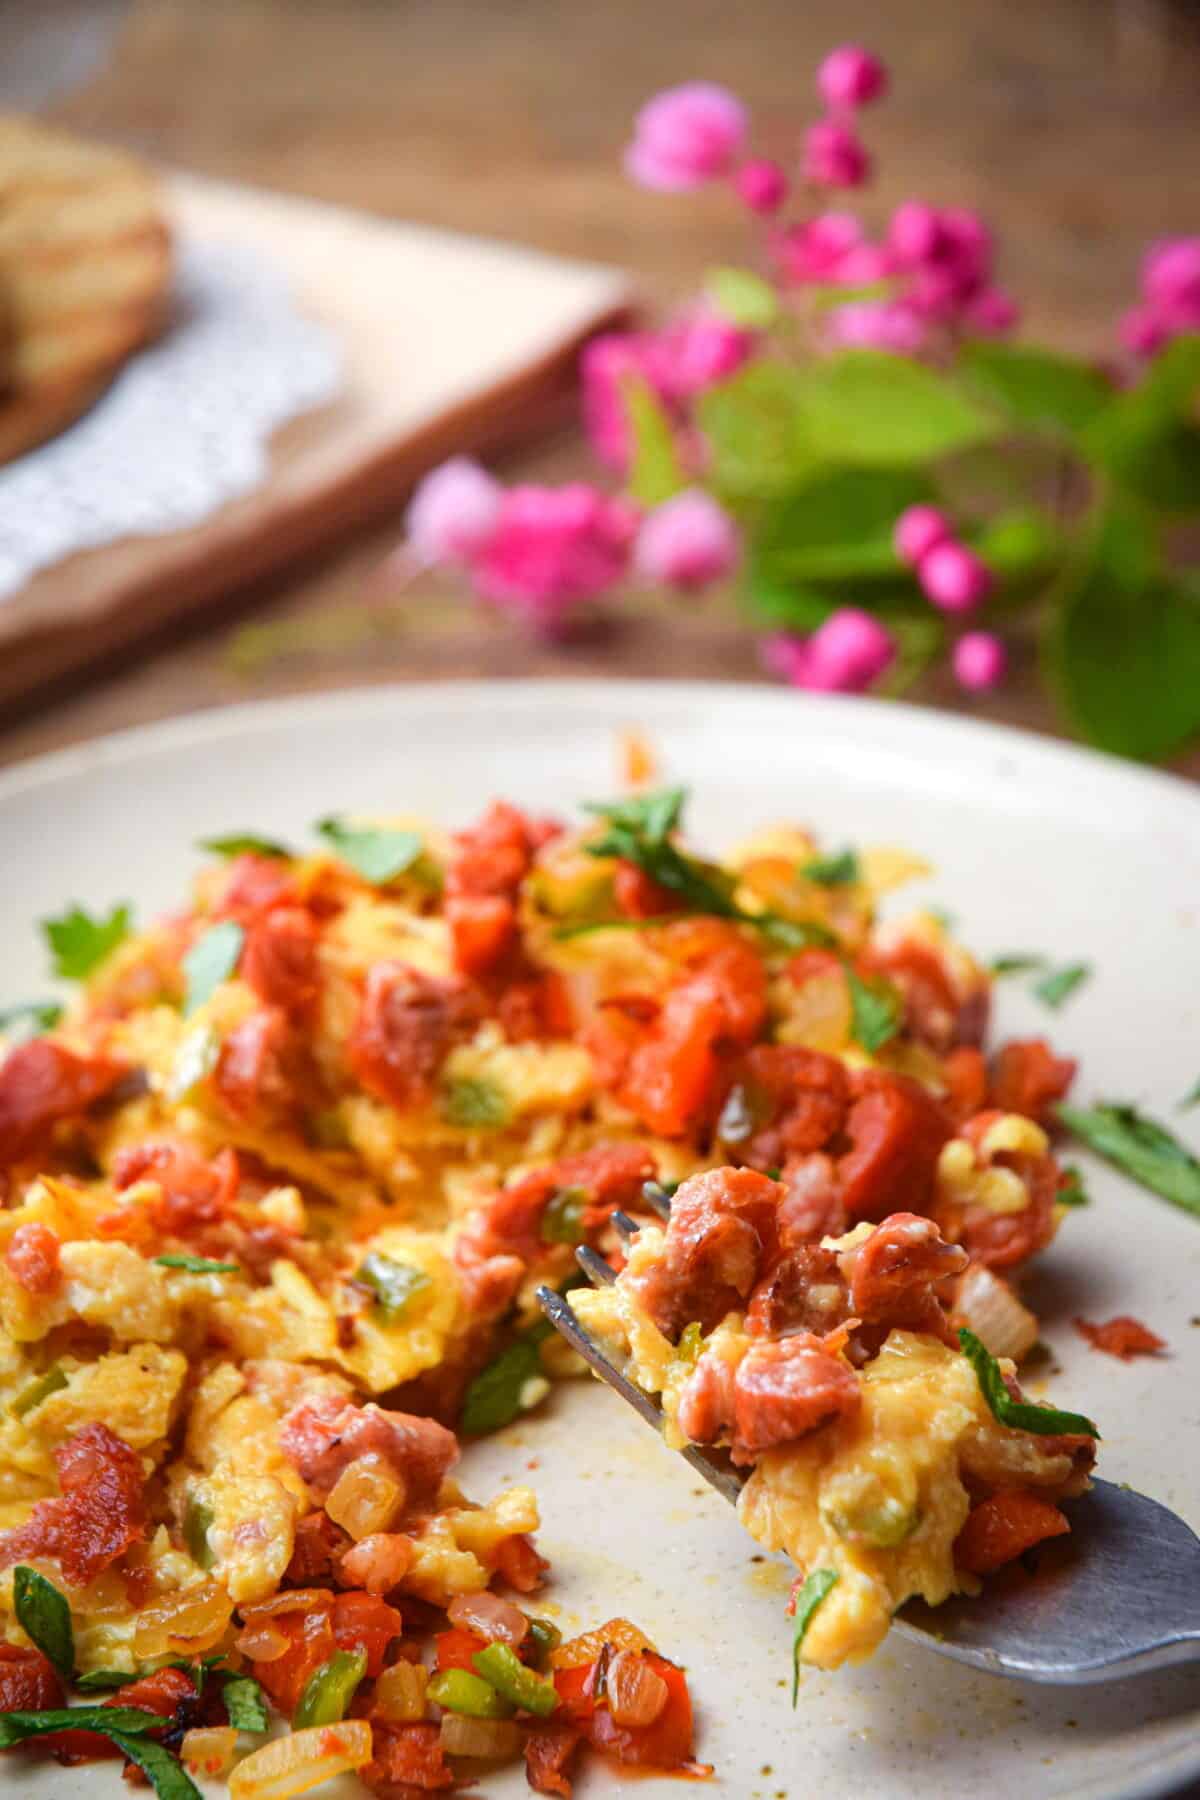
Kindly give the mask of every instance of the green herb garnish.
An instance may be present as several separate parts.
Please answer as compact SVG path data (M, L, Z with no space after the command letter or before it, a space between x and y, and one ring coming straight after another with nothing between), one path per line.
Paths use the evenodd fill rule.
M126 1758L140 1768L147 1777L159 1800L202 1800L200 1792L175 1757L161 1744L142 1736L129 1736L118 1730L110 1730L108 1734Z
M981 1391L993 1415L1003 1426L1040 1435L1082 1435L1099 1438L1098 1428L1084 1415L1013 1399L1009 1393L998 1363L975 1334L966 1328L960 1328L958 1335L960 1346L974 1368Z
M1050 971L1033 984L1032 990L1035 996L1048 1006L1056 1009L1063 1005L1069 996L1091 976L1091 965L1080 963L1064 966Z
M277 841L249 832L236 832L198 840L197 847L218 856L232 858L245 854L252 854L264 857L285 860L292 860L296 853Z
M498 1130L507 1125L511 1117L511 1109L505 1096L495 1084L485 1079L465 1077L448 1081L442 1091L441 1114L447 1122L461 1129Z
M244 929L236 921L227 920L213 926L194 942L181 963L186 982L185 1014L192 1014L209 999L219 986L233 975L241 955L245 939Z
M860 869L857 854L853 849L848 848L835 855L824 857L816 857L800 866L800 875L813 882L826 886L848 885L857 882L860 876Z
M690 910L726 917L741 916L731 900L733 881L722 871L684 856L670 840L670 835L678 826L688 790L678 787L610 803L587 803L584 810L604 820L609 829L583 847L594 857L615 857L631 862L668 891L678 894Z
M785 950L796 952L810 948L829 948L837 945L836 935L823 925L813 920L794 920L769 911L758 914L741 914L742 921L754 926L772 943Z
M421 836L413 831L351 825L334 815L320 821L315 828L342 859L371 885L382 887L413 866L422 854L423 842Z
M1079 1170L1075 1165L1064 1165L1061 1170L1061 1179L1054 1198L1058 1204L1070 1207L1081 1207L1091 1203Z
M872 1054L896 1036L901 1027L904 1009L902 998L897 989L884 979L865 980L847 965L846 975L852 1005L852 1035L862 1048Z
M49 1709L38 1711L13 1711L0 1713L0 1750L29 1739L67 1729L97 1731L110 1736L117 1734L132 1737L164 1726L162 1715L140 1709L97 1705L74 1708Z
M74 1671L75 1655L72 1619L69 1605L63 1594L45 1577L28 1566L18 1565L13 1572L13 1593L16 1618L28 1637L53 1665L64 1682L69 1682Z
M54 974L66 980L83 980L102 964L130 933L132 914L129 903L115 905L107 918L93 917L75 903L61 918L42 920L42 930L51 951Z
M226 1273L240 1273L240 1265L235 1262L223 1262L183 1253L165 1253L153 1259L156 1265L195 1274Z
M356 1281L370 1288L374 1296L374 1309L387 1324L394 1324L403 1317L415 1295L428 1286L430 1279L426 1271L413 1265L397 1261L373 1250L365 1256L354 1277Z
M576 1245L584 1240L583 1215L590 1202L588 1190L580 1186L568 1186L552 1195L543 1212L540 1224L540 1235L542 1243Z
M1200 1161L1165 1128L1137 1111L1133 1106L1119 1103L1104 1103L1088 1109L1060 1104L1056 1115L1076 1137L1134 1179L1182 1209L1200 1215Z
M0 1035L22 1041L50 1030L60 1021L64 1009L58 1002L26 1002L0 1010Z
M315 1671L309 1679L302 1693L293 1718L293 1727L298 1730L308 1727L334 1724L343 1719L350 1701L366 1672L367 1658L365 1650L351 1651L338 1651Z
M60 1364L54 1363L40 1376L20 1390L9 1405L9 1412L13 1417L22 1418L54 1393L65 1389L68 1385L68 1378Z
M1047 959L1038 953L1026 952L1001 953L992 959L989 965L991 973L998 976L1036 972L1045 968Z
M230 1726L237 1730L252 1733L263 1733L269 1729L269 1715L262 1688L255 1678L245 1675L230 1675L224 1680L221 1695Z
M837 1572L826 1567L811 1572L795 1596L794 1611L793 1667L792 1704L794 1710L798 1699L800 1672L800 1654L804 1639L815 1614L839 1579Z
M99 1669L82 1674L76 1678L74 1685L80 1692L113 1691L137 1681L140 1677L137 1671L129 1672Z

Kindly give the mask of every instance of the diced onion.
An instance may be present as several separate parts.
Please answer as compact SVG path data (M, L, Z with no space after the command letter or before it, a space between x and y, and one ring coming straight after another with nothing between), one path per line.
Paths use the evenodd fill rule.
M248 1625L261 1618L273 1615L307 1611L333 1606L333 1593L329 1588L294 1588L281 1591L267 1599L242 1609L243 1620Z
M458 1595L447 1608L451 1625L475 1634L490 1642L501 1642L517 1648L528 1634L528 1618L515 1606L490 1592Z
M387 1459L374 1452L369 1452L348 1465L339 1477L325 1504L327 1515L357 1541L377 1533L387 1532L403 1512L407 1497L406 1485L399 1473Z
M612 1718L616 1724L629 1727L645 1727L654 1723L662 1713L669 1699L668 1685L638 1651L622 1650L609 1661L605 1677L605 1688Z
M502 1760L517 1757L523 1745L523 1732L513 1721L477 1718L446 1712L442 1718L440 1728L441 1746L447 1754L489 1760Z
M172 1653L198 1653L209 1649L223 1637L232 1615L232 1601L216 1581L204 1581L192 1587L167 1595L145 1607L138 1616L133 1643L135 1655L140 1659Z
M346 1583L364 1587L370 1594L381 1595L387 1593L401 1581L411 1565L414 1555L412 1540L403 1534L391 1533L375 1533L361 1539L344 1554L341 1564L342 1578Z
M267 1619L261 1619L247 1625L235 1640L237 1649L247 1658L256 1662L269 1662L279 1660L291 1646L292 1639Z
M184 1734L181 1745L181 1758L190 1774L204 1778L218 1778L227 1775L232 1765L237 1743L238 1733L233 1727L194 1728Z
M638 1627L623 1619L617 1618L561 1645L551 1653L549 1660L552 1669L566 1669L583 1666L597 1660L606 1643L616 1650L655 1650L655 1646Z
M375 1685L372 1710L387 1720L402 1723L422 1721L426 1714L426 1691L430 1672L421 1664L400 1660L383 1671L378 1678Z
M1017 1362L1028 1353L1038 1338L1038 1323L1035 1317L1017 1298L1006 1282L982 1265L972 1264L960 1280L955 1310L955 1317L976 1335L994 1357L1009 1357Z
M344 1772L356 1770L372 1759L372 1734L370 1724L364 1720L347 1720L337 1724L309 1728L275 1739L250 1754L233 1770L229 1782L230 1800L288 1800Z

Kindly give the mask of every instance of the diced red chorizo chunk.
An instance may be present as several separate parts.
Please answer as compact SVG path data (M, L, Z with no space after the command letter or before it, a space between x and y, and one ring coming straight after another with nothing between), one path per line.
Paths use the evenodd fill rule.
M776 1252L777 1213L782 1191L779 1184L752 1170L723 1167L684 1180L673 1199L663 1261L631 1281L654 1320L673 1339L690 1320L698 1320L705 1331L711 1329L725 1313L745 1301L758 1279L761 1265Z
M502 1189L470 1220L461 1237L477 1256L515 1254L530 1262L544 1249L539 1231L546 1206L555 1195L570 1189L579 1191L582 1228L586 1234L601 1227L615 1209L637 1206L642 1185L655 1174L654 1159L641 1147L629 1143L598 1146L539 1168Z
M1052 1120L1052 1105L1066 1096L1076 1071L1076 1061L1056 1057L1046 1040L1013 1040L1000 1047L991 1064L988 1098L990 1105L1002 1112L1018 1112L1044 1124Z
M85 1057L47 1038L37 1038L13 1048L0 1066L0 1166L16 1162L34 1153L55 1124L80 1115L109 1092L126 1071L123 1065L103 1056Z
M863 1243L838 1255L839 1270L849 1286L850 1311L868 1325L933 1333L949 1343L955 1342L946 1313L934 1291L939 1282L962 1273L968 1263L966 1252L958 1245L945 1244L935 1222L911 1213L895 1213L881 1223Z
M906 937L893 945L873 948L868 959L872 968L885 975L899 990L905 1002L905 1027L915 1039L942 1054L959 1045L979 1046L985 1035L989 1013L990 993L985 977L979 975L970 987L962 986L935 947Z
M784 1251L755 1288L746 1317L748 1330L754 1335L775 1336L800 1329L820 1336L842 1324L851 1314L847 1284L839 1269L837 1253L816 1244L808 1244Z
M8 1567L26 1558L44 1556L58 1560L67 1583L83 1587L145 1535L144 1477L141 1458L105 1425L94 1422L82 1428L54 1452L61 1492L60 1497L38 1501L28 1522L0 1534L0 1567Z
M1141 1355L1154 1355L1166 1348L1165 1341L1138 1320L1128 1315L1121 1315L1103 1323L1093 1323L1078 1317L1074 1320L1075 1328L1095 1348L1125 1361Z
M382 1409L374 1404L359 1407L336 1396L326 1395L299 1403L280 1422L280 1448L318 1498L324 1500L348 1465L371 1451L383 1455L405 1481L408 1510L418 1510L431 1504L446 1473L458 1461L459 1449L453 1433L432 1419Z
M856 1096L848 1114L845 1129L852 1148L838 1159L837 1166L842 1200L847 1220L880 1219L902 1207L918 1213L931 1211L938 1155L949 1134L948 1121L935 1100L917 1083L905 1077L870 1071L852 1077L852 1089Z
M251 927L276 907L296 905L299 894L287 864L282 859L266 857L252 852L246 852L232 859L227 871L223 888L213 908L214 917L234 919L245 927Z
M319 986L318 942L320 932L316 921L306 909L294 906L277 906L249 927L240 965L241 976L262 999L299 1020L309 1015L317 997Z
M680 1391L677 1418L678 1426L693 1443L715 1443L722 1433L733 1427L735 1413L734 1368L729 1361L709 1350L703 1354Z
M38 1650L0 1642L0 1713L57 1709L65 1704L62 1684L50 1661Z
M849 1084L844 1067L837 1059L796 1045L754 1045L734 1070L719 1128L723 1143L743 1161L760 1168L781 1167L788 1158L823 1149L842 1128L849 1102ZM727 1126L737 1126L741 1132L732 1136Z
M799 1438L835 1416L850 1416L857 1411L861 1398L860 1379L849 1365L828 1351L818 1339L802 1334L775 1341L755 1343L740 1362L735 1375L734 1435L731 1452L734 1462L749 1462L769 1448Z
M122 1191L141 1179L157 1181L163 1194L162 1215L164 1229L172 1234L184 1233L196 1226L216 1223L228 1216L238 1192L240 1176L238 1158L233 1149L225 1148L211 1162L185 1144L161 1140L123 1148L114 1160L114 1185Z
M536 1792L557 1796L570 1800L572 1789L568 1771L583 1736L582 1728L571 1724L539 1724L528 1735L525 1742L526 1773L529 1786Z
M458 1783L441 1747L438 1726L429 1723L396 1724L375 1715L372 1719L373 1759L357 1772L368 1788L385 1800L409 1800L410 1796L453 1789Z
M380 962L369 968L362 1004L350 1043L350 1065L361 1084L377 1097L401 1109L427 1099L435 1076L452 1044L470 1028L476 1012L463 984L430 976L402 962Z
M278 1007L265 1007L253 1013L226 1036L222 1045L213 1081L225 1107L239 1118L284 1121L301 1107L304 1076L300 1043L285 1013Z
M1018 1211L998 1213L979 1203L963 1207L950 1232L966 1249L971 1260L997 1270L1014 1268L1051 1242L1057 1226L1056 1206L1059 1187L1059 1167L1053 1155L1022 1152L999 1152L990 1161L1015 1173L1025 1187L1029 1202ZM994 1110L977 1115L963 1126L960 1134L977 1149L989 1129L1002 1115Z
M9 1242L5 1255L6 1265L19 1284L34 1296L46 1296L56 1292L61 1278L60 1261L60 1240L54 1231L41 1222L33 1221L18 1226Z
M486 974L501 962L515 942L517 930L517 916L513 901L504 895L464 895L450 895L445 901L444 916L449 930L454 967L464 975L474 977Z

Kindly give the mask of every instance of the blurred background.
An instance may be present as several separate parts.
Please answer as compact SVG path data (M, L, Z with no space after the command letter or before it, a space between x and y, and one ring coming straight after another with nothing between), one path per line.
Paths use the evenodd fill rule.
M786 157L812 105L812 68L833 43L866 41L892 68L892 93L869 121L880 177L867 206L881 217L914 192L982 211L998 233L1002 279L1022 296L1029 329L1052 344L1100 353L1111 347L1114 316L1129 302L1146 242L1196 225L1200 13L1162 0L947 0L742 0L735 8L716 0L606 0L602 6L535 0L328 0L11 0L0 8L0 103L131 149L156 163L627 269L651 307L680 298L708 265L745 259L746 221L721 191L672 200L631 187L619 162L635 109L656 89L691 77L723 81L751 106L760 147ZM568 646L539 642L414 584L382 628L363 623L362 606L401 530L395 514L186 621L146 626L136 654L102 655L30 704L11 699L0 721L0 760L11 760L100 731L229 701L360 682L487 675L613 674L761 678L759 658L731 608L638 601L622 626ZM505 480L560 480L593 467L571 419L495 463ZM1019 651L1013 681L972 706L987 715L1050 729L1050 711ZM963 698L946 672L924 676L912 697L957 707Z

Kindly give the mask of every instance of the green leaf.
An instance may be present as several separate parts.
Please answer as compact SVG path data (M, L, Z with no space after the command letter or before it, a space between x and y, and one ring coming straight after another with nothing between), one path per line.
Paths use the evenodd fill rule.
M0 1009L0 1034L11 1040L21 1042L50 1030L61 1020L63 1008L58 1002L30 1002L20 1003L5 1009Z
M909 507L933 499L932 485L917 471L888 468L842 468L822 471L804 486L766 506L755 539L759 563L775 577L820 587L822 583L847 579L894 578L902 569L894 549L893 534L898 516Z
M671 419L655 393L644 380L630 375L621 385L627 425L632 439L632 457L628 477L629 493L644 506L655 507L688 486L689 478L680 456Z
M1177 1110L1187 1110L1200 1103L1200 1078L1198 1078L1179 1103Z
M1045 1004L1055 1009L1061 1007L1070 995L1091 976L1091 965L1079 963L1064 966L1050 971L1033 984L1033 994Z
M342 859L371 885L383 886L414 866L424 849L421 835L413 831L350 825L336 816L320 820L316 828Z
M115 1691L134 1682L140 1678L137 1671L130 1672L99 1669L78 1676L73 1684L79 1692Z
M42 929L51 952L54 973L65 980L83 980L102 964L130 933L132 913L128 902L114 906L107 917L93 917L75 903L61 918L42 920Z
M989 966L992 974L998 976L1035 972L1045 968L1047 959L1038 953L1024 952L1001 953L993 959Z
M979 392L1003 409L1014 424L1035 430L1080 431L1114 398L1111 384L1101 373L1084 362L1058 353L1029 346L981 340L962 344L959 356Z
M225 858L232 858L245 854L252 854L267 858L292 860L297 853L279 842L250 832L235 832L197 840L197 848Z
M1081 1207L1090 1204L1090 1197L1084 1185L1081 1173L1075 1165L1064 1165L1061 1170L1061 1178L1055 1197L1057 1204L1073 1208Z
M501 1129L511 1121L511 1108L507 1098L494 1083L485 1079L464 1077L448 1081L442 1091L441 1110L443 1118L452 1125L462 1129L491 1130Z
M69 1682L74 1671L75 1659L73 1628L70 1607L65 1597L47 1578L28 1566L18 1565L13 1572L13 1595L16 1618L28 1637L50 1661L64 1682Z
M1200 1161L1165 1128L1127 1104L1105 1103L1086 1109L1059 1103L1056 1116L1083 1143L1143 1185L1179 1207L1200 1216Z
M240 1265L234 1262L222 1262L184 1253L166 1253L153 1258L154 1262L159 1266L191 1273L211 1273L240 1272Z
M208 1001L219 986L235 973L246 937L242 926L232 920L227 920L211 927L195 941L183 959L182 968L186 981L185 1014L191 1014Z
M826 1567L811 1572L796 1595L794 1609L793 1670L792 1705L794 1710L798 1699L800 1671L800 1655L804 1639L818 1609L840 1578L837 1572Z
M1009 1393L998 1364L977 1336L967 1328L960 1328L958 1334L960 1346L974 1368L981 1391L993 1415L1003 1426L1040 1435L1084 1435L1096 1438L1100 1435L1095 1425L1083 1415L1013 1399Z
M491 1362L473 1380L466 1391L459 1427L462 1433L473 1436L489 1434L509 1424L526 1409L522 1401L522 1394L531 1380L537 1380L543 1374L537 1338L532 1334L518 1339Z
M1190 417L1200 386L1200 335L1184 335L1175 339L1149 366L1140 383L1118 395L1084 432L1084 449L1120 487L1161 512L1191 513L1200 505L1200 435Z
M373 1251L365 1256L354 1277L357 1282L370 1288L375 1297L374 1309L387 1324L397 1323L404 1316L416 1294L428 1287L430 1278L425 1270Z
M1200 600L1181 582L1173 583L1158 571L1155 544L1144 520L1127 507L1113 506L1102 519L1085 562L1072 578L1052 619L1044 647L1048 675L1075 730L1102 748L1133 757L1156 760L1176 749L1200 729Z
M96 1731L110 1736L119 1731L123 1737L138 1735L163 1726L161 1715L141 1709L95 1705L90 1706L29 1711L18 1710L0 1713L0 1749L6 1749L17 1743L65 1729Z
M678 826L687 791L683 788L673 788L612 803L586 803L584 810L605 820L610 829L583 846L594 857L617 857L631 862L667 890L677 894L689 909L731 918L738 915L731 898L732 883L723 871L684 856L671 842L669 835Z
M751 271L734 267L719 267L709 272L704 285L705 293L713 308L733 324L752 330L768 330L778 319L780 310L777 292L767 280Z
M660 845L679 826L687 797L687 788L678 786L633 796L615 802L597 803L584 803L583 810L606 821L613 827L643 836L654 846Z
M799 429L804 431L815 457L847 465L885 467L928 462L999 436L1001 427L995 417L952 380L928 366L883 351L848 350L807 366L799 376Z
M129 1760L142 1770L159 1800L203 1800L200 1792L175 1757L161 1744L140 1736L130 1736L116 1729L110 1729L107 1734Z
M1033 582L1044 578L1059 562L1063 553L1063 538L1042 513L1033 507L1019 507L997 515L982 526L964 535L1004 587L1011 592L1025 593Z
M860 872L858 857L853 848L847 848L839 853L825 857L816 857L801 865L799 873L810 881L826 886L851 885L859 880Z
M778 362L756 360L744 366L728 380L703 392L696 401L696 417L711 452L711 481L719 496L733 499L774 495L796 488L808 474L815 460L801 407L801 381L799 371Z
M263 1691L256 1679L246 1675L235 1675L225 1678L222 1687L222 1697L230 1726L239 1731L254 1733L264 1733L269 1729L270 1719Z
M886 980L866 981L847 965L846 974L852 1004L852 1035L862 1048L872 1053L882 1047L900 1031L903 1015L903 1001L898 991Z
M774 946L792 952L810 948L831 948L837 944L836 935L815 920L796 920L771 912L742 916L745 923L753 925Z

